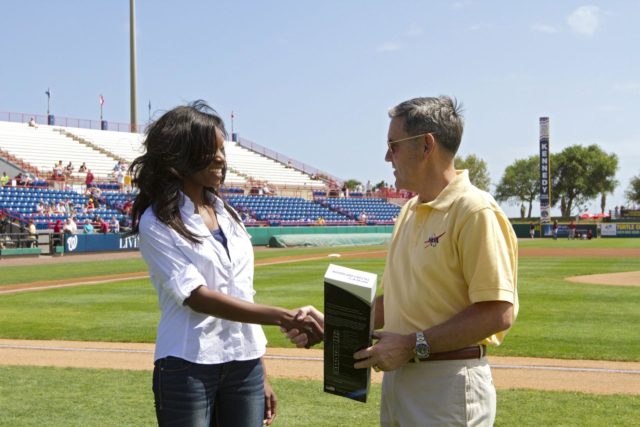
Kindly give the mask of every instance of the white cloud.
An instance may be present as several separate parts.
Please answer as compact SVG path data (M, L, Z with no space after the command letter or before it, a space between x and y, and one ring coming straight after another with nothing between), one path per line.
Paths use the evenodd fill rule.
M396 51L402 48L401 44L393 42L385 42L378 46L376 50L379 52L385 52Z
M594 34L599 26L600 16L601 13L599 8L595 6L581 6L570 14L567 19L567 22L572 31L578 34L590 36Z
M477 23L479 24L470 25L472 26L468 27L468 31L479 31L485 29L491 28L492 27L488 24L484 23Z
M468 0L464 1L457 1L452 3L451 6L452 9L459 10L464 8L467 6L471 5L473 2Z
M410 26L404 34L405 36L410 37L415 37L419 36L423 34L423 29L415 25L411 26Z
M533 24L530 28L532 31L537 32L548 34L554 34L558 32L558 29L553 26L547 24L543 24L537 23L538 24Z
M618 83L614 84L613 89L616 92L620 92L633 95L640 95L640 82L625 82L623 83Z

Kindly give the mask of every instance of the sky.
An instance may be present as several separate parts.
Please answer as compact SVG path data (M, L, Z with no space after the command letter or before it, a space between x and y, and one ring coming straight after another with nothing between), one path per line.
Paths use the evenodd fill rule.
M550 116L550 146L552 154L572 145L596 144L619 157L618 188L608 199L608 208L623 204L631 177L640 174L640 101L640 29L636 23L640 12L639 1L436 1L326 0L319 2L292 0L255 1L174 0L136 0L136 26L138 123L149 121L148 102L152 118L173 107L197 99L204 99L222 115L229 131L232 111L234 130L238 135L343 179L394 183L391 165L384 162L389 107L416 96L450 95L463 104L466 125L459 155L474 154L487 162L492 184L497 185L506 167L516 160L538 154L538 122L540 116ZM45 115L47 107L46 89L51 89L51 111L55 116L100 120L99 94L104 96L104 119L110 122L130 122L129 37L129 1L33 0L3 4L0 16L0 111ZM518 215L518 205L501 205L510 216ZM599 200L594 200L590 212L599 212ZM533 215L539 215L539 206L534 205Z

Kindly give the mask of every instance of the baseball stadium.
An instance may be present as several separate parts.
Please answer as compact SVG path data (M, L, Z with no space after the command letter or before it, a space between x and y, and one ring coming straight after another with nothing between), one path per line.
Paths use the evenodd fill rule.
M159 259L173 261L167 251L184 249L174 242L149 254L138 203L145 197L139 159L148 155L155 141L170 141L152 135L167 114L153 114L148 100L148 122L138 121L134 0L130 0L128 37L130 99L131 117L118 122L103 118L104 97L99 95L100 120L68 117L51 110L52 90L46 87L47 114L18 106L0 114L0 426L155 426L160 418L155 371L164 369L155 356L167 302L157 285ZM503 205L520 206L520 215L498 213L514 252L509 280L515 301L485 299L479 302L508 302L518 313L503 342L486 347L477 340L472 347L449 347L431 354L422 334L427 351L423 359L416 343L411 363L488 359L497 397L495 426L640 426L640 208L640 177L633 177L624 206L609 206L617 186L618 154L605 152L596 144L571 146L553 153L547 112L520 114L512 125L527 128L537 154L509 165L492 193L485 163L473 155L457 157L455 149L449 160L468 170L469 181ZM248 297L232 277L225 294L200 283L175 306L215 320L265 330L266 353L262 358L265 376L277 395L277 413L266 425L283 426L378 426L385 401L379 364L367 367L367 392L361 402L328 392L325 350L335 343L320 334L314 345L298 345L274 323L241 320L194 309L192 297L201 291L260 307L281 307L294 313L311 305L324 313L327 308L327 270L339 266L377 275L376 295L382 297L381 278L394 258L392 233L417 193L402 189L395 166L396 184L361 182L318 161L321 147L306 147L302 155L274 147L269 138L255 142L234 130L234 111L224 120L207 110L208 119L219 120L204 139L216 153L204 153L208 165L189 174L167 168L181 185L183 205L189 188L197 188L204 202L190 213L209 229L217 258L201 256L206 262L234 264L233 250L247 249L236 257L251 261ZM385 161L391 163L396 145L419 138L420 171L427 170L438 131L407 132L387 139ZM576 8L565 24L579 37L591 37L604 13L593 5ZM397 41L384 42L366 55L397 55L423 34L422 26L410 26ZM245 62L237 68L269 70L272 59L263 45L264 63ZM473 6L472 2L458 2L439 12L445 17ZM551 36L562 32L547 24L534 24L529 31ZM246 248L219 233L225 230L242 230ZM480 356L443 359L436 357L473 348ZM254 28L262 41L259 24L250 20L244 31L228 32L241 39ZM588 214L584 208L600 197L600 214ZM373 93L378 86L393 86L373 80L361 92ZM369 325L367 345L383 339ZM349 114L367 116L361 99ZM440 234L424 240L424 248L438 245ZM207 319L191 329L179 329L184 336L198 332ZM299 94L309 84L290 77ZM206 270L186 255L188 268ZM199 88L211 82L202 76L193 78ZM148 212L162 209L157 200L145 207ZM638 89L633 83L616 86L618 91ZM247 339L233 350L241 351L255 342ZM289 46L293 38L277 39L276 46ZM259 391L268 407L269 391L266 386ZM492 26L472 25L474 35ZM175 153L166 152L155 160L160 163ZM356 60L358 78L367 74ZM167 44L166 50L181 51L182 46ZM321 76L339 82L343 74ZM520 69L505 80L520 80ZM252 93L250 103L259 101L261 93ZM366 162L354 154L347 162ZM599 113L618 110L606 104ZM262 91L247 83L246 92ZM380 74L398 75L395 67ZM348 67L351 58L341 60L340 67ZM203 346L209 352L229 350ZM116 19L127 18L123 7ZM347 45L346 36L333 43ZM514 160L513 150L501 154ZM244 94L220 95L241 99ZM390 123L399 123L389 110ZM486 92L478 97L488 105ZM205 199L213 187L215 198ZM178 358L169 353L161 361ZM350 12L361 18L361 8ZM425 80L422 74L407 79Z
M15 178L0 190L0 206L4 220L0 287L1 425L153 425L155 421L147 372L153 367L153 344L159 312L145 264L139 255L137 237L127 235L127 204L137 193L128 180L119 180L120 168L140 155L144 134L96 129L61 118L49 118L51 125L28 126L29 114L10 114L0 122L1 160ZM637 238L570 239L528 238L528 224L513 224L519 236L519 290L522 312L504 344L489 351L500 405L495 425L635 425L640 407L640 335L637 303L640 299L640 251ZM223 194L242 215L255 247L255 286L259 303L296 307L308 304L323 308L323 272L333 263L382 275L393 220L408 195L381 190L343 195L336 177L247 141L227 141L228 175ZM376 426L381 374L373 372L371 398L366 405L322 393L322 345L310 350L294 348L276 327L265 327L269 343L266 361L269 374L283 404L278 415L277 425ZM78 223L91 222L96 232L53 231L57 222L75 216ZM87 184L87 172L50 170L63 157L63 164L89 164L95 180ZM115 217L121 223L118 231L100 229L101 221ZM623 218L617 223L622 231L637 223ZM578 228L596 227L596 223L587 221ZM35 225L35 235L28 231L30 223Z

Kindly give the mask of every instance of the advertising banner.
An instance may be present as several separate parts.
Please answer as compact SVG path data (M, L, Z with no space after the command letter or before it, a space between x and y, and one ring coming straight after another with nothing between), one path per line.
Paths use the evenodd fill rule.
M540 162L540 222L544 224L550 222L550 184L549 139L549 117L540 117L539 122L539 148L540 152L539 156Z
M73 235L65 235L65 241L64 248L65 253L79 253L92 252L111 251L138 250L138 244L139 240L138 236L129 236L118 234L77 234Z

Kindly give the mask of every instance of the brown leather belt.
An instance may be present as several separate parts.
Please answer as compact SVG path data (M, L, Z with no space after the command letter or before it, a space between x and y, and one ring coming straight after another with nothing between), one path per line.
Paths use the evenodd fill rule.
M424 362L433 361L450 360L480 359L486 355L486 345L475 345L460 349L446 352L433 353L427 358L416 358L409 361L412 362L417 362L415 361Z

